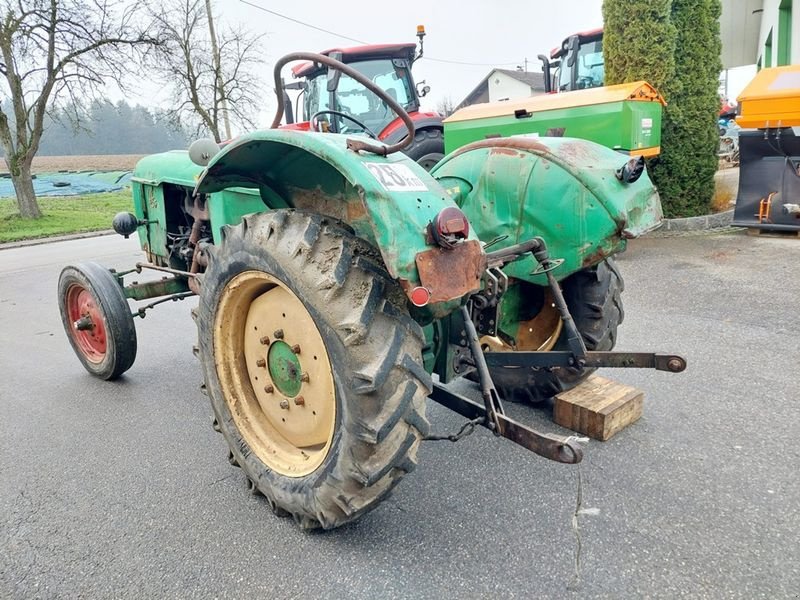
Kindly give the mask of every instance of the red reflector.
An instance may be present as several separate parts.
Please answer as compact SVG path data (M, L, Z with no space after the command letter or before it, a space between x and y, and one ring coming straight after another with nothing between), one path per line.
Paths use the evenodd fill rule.
M455 235L459 237L467 237L469 233L469 224L467 219L463 212L455 207L446 207L437 215L435 224L440 235L449 236Z
M426 287L419 286L412 289L409 295L412 304L418 307L422 307L427 305L431 297L431 293Z

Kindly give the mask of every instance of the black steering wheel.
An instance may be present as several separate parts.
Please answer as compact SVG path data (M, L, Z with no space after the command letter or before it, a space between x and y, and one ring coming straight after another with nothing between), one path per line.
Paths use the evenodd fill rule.
M378 141L378 136L373 132L364 124L354 117L346 113L335 110L322 110L313 114L310 120L312 128L316 131L317 127L316 121L318 117L322 115L328 114L341 117L354 123L372 138Z

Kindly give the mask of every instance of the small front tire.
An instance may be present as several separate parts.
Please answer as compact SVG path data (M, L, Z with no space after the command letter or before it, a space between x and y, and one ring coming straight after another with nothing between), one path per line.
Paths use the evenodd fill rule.
M121 285L111 272L97 263L88 262L66 267L61 272L58 287L59 310L66 334L75 353L88 372L102 380L115 380L133 365L137 350L136 332L131 311Z

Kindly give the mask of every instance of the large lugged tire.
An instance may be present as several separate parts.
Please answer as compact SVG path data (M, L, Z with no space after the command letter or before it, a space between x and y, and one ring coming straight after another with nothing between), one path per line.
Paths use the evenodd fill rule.
M63 325L72 348L83 365L92 375L105 380L116 379L133 365L137 351L137 336L130 307L119 283L109 270L96 263L87 262L64 268L60 275L58 287L59 308Z
M609 258L594 267L580 271L562 282L562 290L570 312L588 350L595 351L608 351L613 349L617 335L617 328L625 318L620 294L624 289L624 283L613 259ZM501 396L512 401L540 402L574 387L592 373L595 369L565 369L556 373L523 369L512 369L496 368L491 371L493 381ZM552 350L568 350L566 331L562 330Z
M375 250L334 221L315 215L286 209L246 216L238 226L224 228L222 246L211 250L209 267L203 277L198 314L199 346L206 387L218 426L230 447L232 461L243 469L250 488L263 494L276 514L291 514L302 528L334 528L353 520L375 507L416 463L417 447L429 428L423 412L433 382L422 366L423 332L407 313L402 292L374 257Z
M429 171L444 157L444 141L442 131L436 128L428 128L415 131L414 139L411 144L401 151L407 156Z

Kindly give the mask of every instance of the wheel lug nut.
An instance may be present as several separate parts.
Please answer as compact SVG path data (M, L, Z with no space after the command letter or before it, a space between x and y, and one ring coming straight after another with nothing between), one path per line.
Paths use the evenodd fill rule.
M305 401L303 396L299 396L294 399L294 401L295 405L302 406L306 405L305 404Z
M300 378L301 382L309 382L309 376L307 372L303 372L302 374L301 372Z
M266 366L266 360L263 358L259 358L258 360L257 358L256 365L258 367L262 367L262 368Z
M301 350L300 346L297 344L296 344L292 346L291 349L294 354L300 354Z
M284 333L282 329L277 329L279 330L275 330L273 336L277 339L283 339L284 335Z
M271 385L267 385L264 387L264 391L269 394L272 394L274 391L274 387Z
M268 336L264 336L260 338L260 343L263 345L269 345L270 343L270 339Z
M282 400L280 403L280 408L283 409L287 409L289 408L289 404L287 400Z

